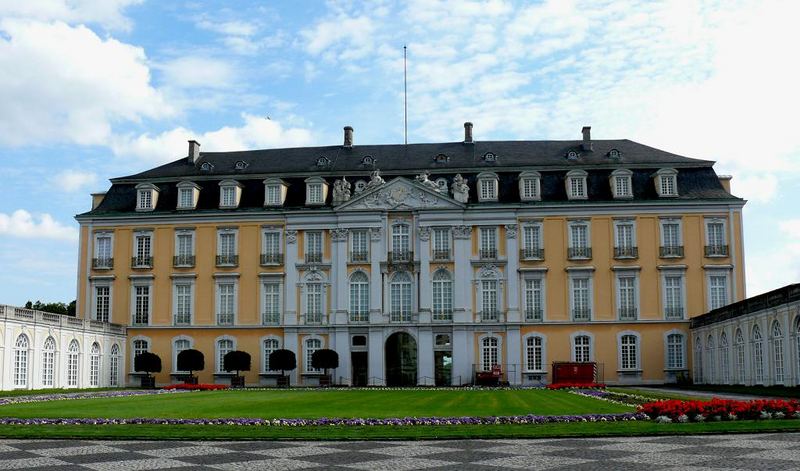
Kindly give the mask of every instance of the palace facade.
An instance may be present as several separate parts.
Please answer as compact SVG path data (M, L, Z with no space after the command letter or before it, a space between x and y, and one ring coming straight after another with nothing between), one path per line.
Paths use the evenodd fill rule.
M553 361L596 362L599 379L609 383L663 383L689 372L691 318L745 297L742 215L743 200L729 194L729 178L716 175L711 161L688 158L626 140L592 140L588 126L576 141L473 141L471 124L466 122L463 142L399 145L354 145L352 128L345 127L343 146L200 153L200 144L190 140L188 156L139 174L114 179L108 192L93 195L92 211L76 216L81 228L78 313L85 318L127 325L127 381L137 384L131 359L146 349L161 356L165 370L156 377L160 385L179 379L175 358L181 349L196 348L206 355L206 369L199 373L201 382L227 382L221 359L231 349L252 354L253 370L245 374L247 385L272 384L276 379L268 364L269 353L281 347L296 352L298 363L291 384L316 384L321 373L310 366L311 352L324 347L338 351L340 362L333 381L356 385L457 385L474 383L477 373L496 369L510 384L539 384L551 381Z

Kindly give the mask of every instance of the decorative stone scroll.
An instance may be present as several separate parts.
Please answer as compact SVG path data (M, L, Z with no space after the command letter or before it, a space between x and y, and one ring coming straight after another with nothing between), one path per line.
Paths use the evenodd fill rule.
M288 230L285 232L285 236L287 244L292 244L296 243L297 239L298 231L296 230Z
M330 231L331 235L331 240L334 242L339 242L346 241L348 237L349 230L344 228L337 228Z
M467 239L471 238L472 230L472 226L461 225L459 226L453 226L453 237L456 239Z
M518 227L516 224L511 224L509 225L505 225L506 234L506 238L513 239L517 237Z
M381 239L381 233L382 231L380 227L373 227L375 228L370 228L370 235L371 241L375 242L379 242Z
M428 227L420 227L418 230L418 236L421 241L429 241L430 239L431 229Z

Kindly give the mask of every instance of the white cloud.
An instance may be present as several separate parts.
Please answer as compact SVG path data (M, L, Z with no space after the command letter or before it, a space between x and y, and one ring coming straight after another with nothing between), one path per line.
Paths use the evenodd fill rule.
M77 170L65 170L52 177L50 181L54 188L61 189L68 192L73 192L81 189L86 186L91 185L96 183L98 179L96 174L93 172L88 172Z
M300 35L304 41L304 46L307 52L313 55L319 55L324 52L323 58L331 61L340 60L344 61L367 58L374 47L374 33L375 29L374 20L367 16L351 17L344 15L318 22L314 27L301 31ZM332 51L335 45L336 50Z
M144 0L0 0L0 18L26 18L45 21L61 20L70 23L97 23L107 28L128 30L131 26L130 20L123 15L123 11L129 6L141 4Z
M779 191L779 179L773 174L751 174L743 172L741 176L731 179L731 192L737 196L756 203L768 203L774 200Z
M73 241L78 239L78 232L76 228L64 225L54 220L50 214L45 213L34 215L27 211L22 209L18 209L11 214L0 213L0 235L6 235L23 238L39 238L65 240Z
M155 66L163 73L165 82L168 87L183 88L226 88L234 84L236 75L232 66L226 61L207 57L183 57Z
M15 146L64 142L86 145L105 144L111 133L112 124L119 122L137 122L144 118L160 118L171 115L174 111L165 101L161 93L150 84L150 73L143 50L110 38L103 39L85 26L73 27L61 22L47 23L16 20L2 20L0 25L0 70L14 71L0 75L0 126L4 130L0 135L0 143Z

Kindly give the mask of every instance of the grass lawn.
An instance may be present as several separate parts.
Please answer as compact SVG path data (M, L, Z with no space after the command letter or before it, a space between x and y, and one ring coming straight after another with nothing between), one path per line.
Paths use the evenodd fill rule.
M349 418L379 418L417 416L466 416L595 414L632 412L634 408L558 391L528 389L524 390L413 390L388 391L378 390L329 391L319 390L299 391L295 390L219 391L193 392L172 394L15 404L0 406L0 416L22 418L131 418L135 417L156 418L315 418L326 417Z

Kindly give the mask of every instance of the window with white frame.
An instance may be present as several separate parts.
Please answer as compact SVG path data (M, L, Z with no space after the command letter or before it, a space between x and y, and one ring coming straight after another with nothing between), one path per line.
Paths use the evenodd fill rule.
M619 320L624 320L628 321L637 319L638 313L637 304L638 306L637 279L635 272L630 272L626 271L617 273L617 288L618 316Z
M480 259L496 259L498 255L497 244L497 227L481 227L479 232L480 238Z
M589 223L586 221L571 221L568 226L569 230L569 239L568 258L572 259L591 258Z
M322 322L323 312L323 283L314 281L306 284L306 305L305 322L308 324L318 324Z
M621 335L620 342L620 370L635 370L639 368L638 357L638 352L639 348L637 336L630 334Z
M136 185L137 195L137 202L136 211L151 211L155 209L159 192L158 187L152 184L140 184Z
M323 233L320 231L306 231L305 234L305 257L307 263L322 263L323 243Z
M713 310L724 306L728 304L728 274L721 272L710 273L708 277L708 288L709 310Z
M67 387L78 387L79 369L79 360L80 348L77 340L72 340L68 347L67 358Z
M55 367L55 361L56 345L55 340L51 335L44 341L42 352L42 385L46 387L54 387Z
M615 258L634 258L638 257L638 249L636 243L635 222L632 220L622 220L614 222L615 241L614 254Z
M542 241L542 228L541 224L536 223L534 224L527 224L522 226L522 259L544 259L544 253Z
M114 387L119 386L120 357L120 350L119 345L115 344L110 348L109 365L109 386Z
M533 371L537 372L544 371L544 340L541 336L535 335L527 337L525 347L525 357L526 363L525 365L526 371Z
M660 197L673 197L678 196L677 181L677 170L673 169L662 169L657 172L656 171L655 182L657 193Z
M175 239L175 257L174 264L176 267L185 266L189 267L195 265L194 246L194 231L190 230L176 230Z
M235 282L226 280L217 281L217 321L218 325L234 325L236 306L236 286Z
M664 288L664 318L670 320L679 320L684 318L684 299L683 290L684 278L682 273L678 272L670 272L664 274L663 278Z
M112 235L113 234L106 232L102 233L96 233L95 236L93 268L97 269L102 268L113 268Z
M667 336L667 362L666 369L685 369L685 336L678 333L673 333L668 335Z
M143 353L149 351L150 345L148 340L144 339L134 339L132 343L132 352L134 358Z
M305 350L304 348L305 369L306 373L319 373L321 370L314 368L312 362L312 358L314 353L322 348L322 340L315 338L309 338L304 341Z
M369 281L367 275L361 271L356 271L350 277L350 307L349 316L351 322L367 322L369 319Z
M521 172L519 179L519 189L521 201L536 201L541 200L541 175L537 172Z
M785 379L784 362L783 339L782 329L779 321L775 320L772 325L772 340L773 362L774 384L783 384Z
M481 319L484 321L498 321L499 309L498 304L499 300L498 291L498 280L481 280L480 284L481 304Z
M216 345L217 353L217 360L216 371L220 373L225 371L224 368L224 359L227 354L235 350L235 344L234 340L226 338L218 340Z
M271 229L273 230L267 229L262 232L262 256L261 265L279 264L282 263L282 253L281 234L279 230Z
M453 285L451 273L444 269L439 269L434 274L432 279L433 309L433 320L442 321L452 320L453 304Z
M286 184L281 180L277 178L270 178L263 181L265 188L264 206L270 206L275 207L284 205L287 188Z
M725 332L723 331L720 336L719 347L719 354L720 372L721 382L724 384L728 384L730 381L729 354L729 346L727 336Z
M610 179L611 186L613 197L618 199L627 198L632 198L633 196L631 179L632 173L630 170L624 169L619 169L612 172Z
M572 319L575 321L587 321L591 320L591 278L589 274L580 273L570 276L570 295L572 307Z
M177 189L178 193L177 198L177 209L195 209L198 198L200 187L192 182L185 181L177 184Z
M350 232L350 242L351 246L350 261L356 263L365 263L369 261L369 235L367 230L354 230Z
M192 348L192 344L190 339L186 338L178 338L173 341L172 362L172 371L178 373L188 373L188 371L179 370L178 365L178 357L181 352L188 350Z
M705 224L706 228L706 242L705 255L710 257L717 256L723 257L728 255L728 247L726 241L725 221L720 219L707 219Z
M145 325L149 324L151 305L151 288L149 284L135 284L132 288L133 292L134 302L133 324L138 325Z
M271 371L270 366L270 355L276 350L280 349L280 341L275 338L269 338L263 340L262 345L262 356L263 360L262 363L264 372L267 373Z
M323 179L319 177L313 177L305 180L306 188L306 205L321 205L325 203L327 185Z
M498 197L498 179L497 174L486 172L478 175L477 179L478 183L478 191L479 201L497 201Z
M219 208L234 208L238 207L241 191L241 186L238 182L231 180L226 180L219 183L220 189L220 193Z
M744 336L741 329L737 328L734 338L734 350L736 362L736 384L745 384L745 376L746 372L745 367L745 345Z
M174 283L174 294L175 298L174 307L174 325L190 325L192 321L193 291L193 285L191 281L178 279Z
M281 322L281 283L275 280L264 280L262 285L264 300L262 312L262 323L265 325L279 325Z
M542 277L530 277L524 279L524 304L525 320L528 322L539 322L543 320L544 302L543 303L544 291L543 287L544 283Z
M573 353L575 362L581 362L585 363L591 361L591 338L587 335L576 335L573 339Z
M410 322L412 309L412 279L408 272L396 272L393 276L390 282L390 316L392 322Z
M89 386L96 387L100 385L100 348L99 344L95 342L92 345L90 349L89 368Z
M489 336L491 337L484 337L481 341L481 361L480 363L481 371L490 371L494 365L499 365L499 341L497 337Z
M29 341L27 335L21 333L16 340L14 348L14 388L25 388L28 384L29 358Z
M391 243L392 251L392 259L399 261L408 261L410 258L410 228L408 224L401 223L392 225L392 239Z
M660 257L682 257L684 252L683 247L681 231L681 223L680 219L662 219L660 224L661 228L661 236Z
M94 307L93 318L98 321L105 322L109 322L111 318L111 313L110 309L111 305L111 286L108 284L94 284Z
M445 228L434 228L432 232L433 248L433 260L449 260L451 257L451 234L449 229Z
M134 238L134 256L132 265L135 267L148 267L152 266L152 232L136 232Z
M237 246L237 231L233 229L219 229L218 234L217 261L217 265L238 265Z
M764 367L763 344L763 340L758 325L754 325L751 333L752 343L753 370L755 383L760 384L764 384Z
M587 199L588 195L587 188L587 172L580 170L572 170L566 174L566 187L568 199L573 200Z

